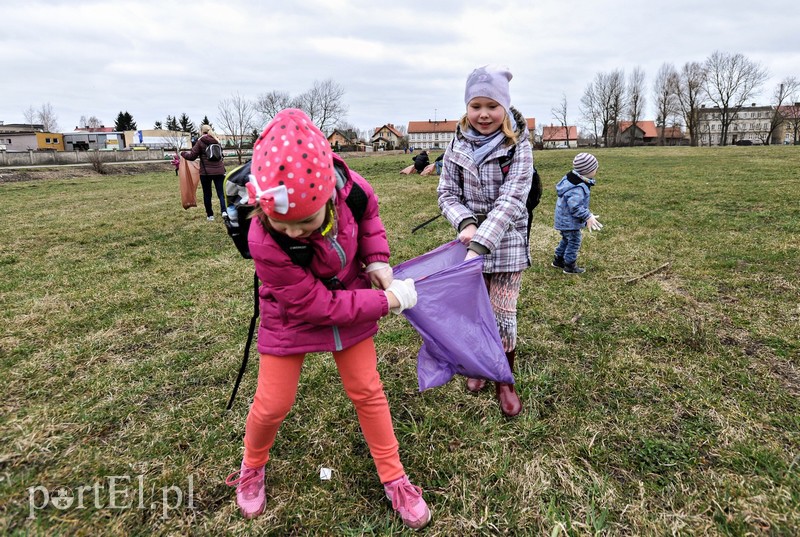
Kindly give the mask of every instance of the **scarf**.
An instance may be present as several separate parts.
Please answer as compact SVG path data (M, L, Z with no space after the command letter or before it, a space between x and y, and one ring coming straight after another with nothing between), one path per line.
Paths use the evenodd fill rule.
M505 137L501 129L495 133L488 135L482 135L476 131L470 126L467 130L462 131L462 135L471 144L473 160L477 166L480 166L486 158L498 145L504 141Z

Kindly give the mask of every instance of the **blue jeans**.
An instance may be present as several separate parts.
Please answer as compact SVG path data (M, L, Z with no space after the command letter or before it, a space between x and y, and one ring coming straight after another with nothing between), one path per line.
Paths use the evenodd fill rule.
M582 239L582 234L580 229L576 230L560 230L562 238L555 251L555 256L563 258L565 264L573 264L577 259Z
M443 166L443 162L441 161L435 161L435 171L437 175L440 175L441 174L441 170Z

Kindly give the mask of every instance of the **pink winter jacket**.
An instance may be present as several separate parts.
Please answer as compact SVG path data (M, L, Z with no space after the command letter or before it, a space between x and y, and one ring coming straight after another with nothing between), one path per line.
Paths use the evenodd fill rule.
M378 329L377 321L388 313L388 300L382 290L372 288L364 267L371 262L388 262L390 253L384 227L379 216L378 201L373 189L361 176L345 167L349 179L342 190L337 192L338 233L336 237L322 236L319 231L303 241L312 244L314 254L311 265L307 268L296 265L275 241L258 219L251 223L248 237L249 247L261 285L260 290L260 321L257 344L258 352L281 356L311 352L343 350L375 334ZM367 195L367 205L360 223L356 223L345 201L354 181L359 183ZM321 280L336 276L342 283L344 290L328 290ZM344 166L343 162L334 154L334 160Z

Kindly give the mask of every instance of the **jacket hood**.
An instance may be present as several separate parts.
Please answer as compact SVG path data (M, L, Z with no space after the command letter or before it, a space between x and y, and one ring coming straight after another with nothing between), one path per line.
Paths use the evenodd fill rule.
M570 180L570 173L576 178L578 177L571 172L566 175L557 183L556 187L556 191L558 196L563 196L567 192L575 188L585 188L588 192L588 186L583 183L583 181L578 178L579 182L578 184Z

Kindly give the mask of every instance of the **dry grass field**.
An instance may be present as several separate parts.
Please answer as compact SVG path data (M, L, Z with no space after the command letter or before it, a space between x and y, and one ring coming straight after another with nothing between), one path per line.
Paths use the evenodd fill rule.
M525 274L519 306L518 385L525 409L516 420L503 419L490 392L467 394L461 379L419 394L415 368L419 337L401 315L384 318L377 338L379 367L393 414L404 464L413 481L422 486L435 516L425 535L667 535L790 536L800 533L800 178L800 147L602 149L595 152L601 165L591 205L606 227L585 237L580 259L587 273L571 278L548 266L559 235L552 229L555 184L568 169L575 150L536 152L536 160L546 192L534 218L531 245L533 265ZM233 410L223 411L239 366L252 308L252 263L240 258L219 221L206 222L202 209L181 209L177 180L168 162L154 167L96 175L89 171L27 171L23 177L0 170L4 214L0 222L0 386L0 531L7 535L391 535L406 532L386 502L356 420L329 356L312 355L305 364L296 405L281 429L267 469L267 511L260 519L243 521L224 477L240 465L245 415L257 381L254 354ZM411 228L437 214L436 178L399 175L410 156L373 156L349 162L376 187L396 264L453 239L453 232L441 218L412 235ZM333 469L331 481L319 480L321 466Z

